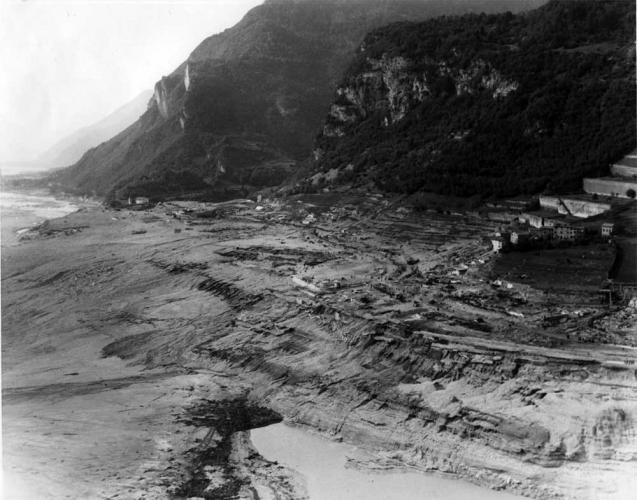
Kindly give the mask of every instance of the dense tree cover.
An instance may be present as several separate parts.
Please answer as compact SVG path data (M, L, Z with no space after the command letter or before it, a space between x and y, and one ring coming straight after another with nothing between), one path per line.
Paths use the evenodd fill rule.
M476 194L504 196L545 191L581 190L581 177L602 175L608 172L608 166L635 147L635 5L633 1L587 1L554 1L528 14L470 15L457 18L444 17L420 23L400 23L376 30L367 36L361 51L345 76L343 86L351 85L359 74L369 70L370 59L401 56L413 62L410 71L424 71L428 76L432 95L412 106L404 118L387 127L382 124L386 113L382 108L353 123L344 125L345 135L338 138L319 136L316 144L324 152L317 168L324 170L351 164L359 181L373 180L382 189L409 193L424 190L462 196ZM484 60L507 80L518 82L518 88L505 97L494 98L490 90L458 94L451 77L429 70L441 61L454 68L468 68L477 59Z

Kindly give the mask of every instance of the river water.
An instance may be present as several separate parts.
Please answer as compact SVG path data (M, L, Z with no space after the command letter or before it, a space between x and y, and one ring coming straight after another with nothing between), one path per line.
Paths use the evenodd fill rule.
M347 457L362 457L364 453L353 446L332 441L300 429L282 424L276 424L269 426L251 430L251 440L261 455L271 461L276 461L297 471L305 478L310 500L487 500L518 500L523 497L479 487L465 481L432 474L412 472L367 472L345 466Z
M64 216L75 211L79 208L69 200L57 199L45 192L22 193L1 191L0 196L0 221L2 242L3 246L17 242L17 237L20 231L37 225L45 220Z

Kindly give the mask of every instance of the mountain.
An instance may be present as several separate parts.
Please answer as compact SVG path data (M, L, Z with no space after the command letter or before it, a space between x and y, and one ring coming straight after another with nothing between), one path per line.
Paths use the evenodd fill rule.
M455 18L441 18L420 23L400 23L374 30L365 39L339 85L315 147L314 175L303 182L300 190L315 190L326 185L371 185L389 191L404 193L427 191L460 196L479 195L504 196L545 191L581 190L581 177L604 175L610 164L635 148L635 3L631 1L555 1L527 14L468 15Z
M234 27L204 40L174 72L156 83L153 104L132 126L85 154L80 161L51 179L65 189L106 196L110 199L124 198L133 193L159 198L174 196L225 197L256 187L278 184L297 169L298 162L308 157L338 82L364 36L370 30L394 21L424 19L439 15L472 12L497 12L509 9L517 11L542 4L543 0L270 0L252 10Z
M90 149L111 138L131 125L146 111L149 101L153 94L150 89L141 93L131 101L116 110L103 119L89 126L80 129L58 142L39 157L37 162L52 168L73 165Z

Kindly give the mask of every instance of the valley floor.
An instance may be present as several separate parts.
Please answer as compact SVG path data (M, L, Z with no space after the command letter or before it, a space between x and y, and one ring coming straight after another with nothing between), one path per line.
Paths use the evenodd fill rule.
M353 465L377 470L400 468L451 473L482 485L535 498L628 499L637 485L637 440L636 311L625 307L606 308L597 293L615 255L606 244L494 256L482 238L494 229L488 222L460 214L414 213L379 196L336 203L325 197L255 203L246 200L222 204L166 203L147 210L85 209L43 225L2 248L2 350L5 498L304 498L304 481L293 471L260 456L252 446L247 430L283 420L365 448L373 458Z

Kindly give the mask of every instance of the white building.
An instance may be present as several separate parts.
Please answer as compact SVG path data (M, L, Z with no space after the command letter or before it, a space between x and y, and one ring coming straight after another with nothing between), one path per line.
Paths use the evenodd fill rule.
M500 252L504 246L503 238L499 237L493 237L492 239L491 237L492 248L493 246L492 251L496 253Z

